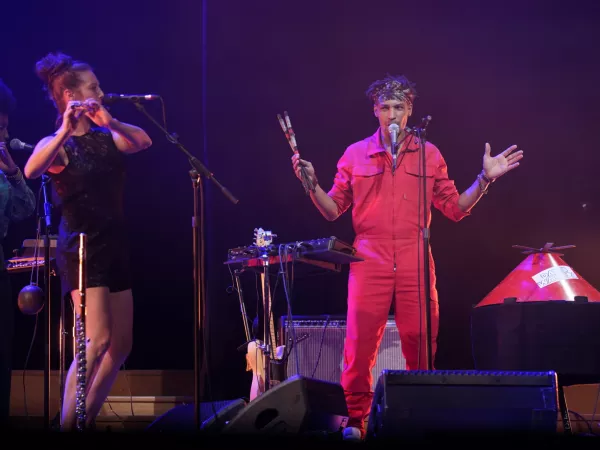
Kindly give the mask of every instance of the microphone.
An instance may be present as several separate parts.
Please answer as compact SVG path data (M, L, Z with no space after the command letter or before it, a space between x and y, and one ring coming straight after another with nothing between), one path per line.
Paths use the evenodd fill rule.
M393 162L392 167L392 174L395 170L396 168L397 150L396 152L398 133L399 135L399 125L394 123L393 123L389 125L388 130L390 134L391 140L391 146Z
M35 148L31 145L23 142L16 138L15 138L11 140L9 145L12 150L26 150L31 151Z
M432 118L430 115L428 115L424 117L418 127L413 128L412 132L422 132L425 130Z
M109 104L119 102L137 102L155 100L160 98L160 95L150 94L139 95L121 94L106 94L102 99L102 104Z

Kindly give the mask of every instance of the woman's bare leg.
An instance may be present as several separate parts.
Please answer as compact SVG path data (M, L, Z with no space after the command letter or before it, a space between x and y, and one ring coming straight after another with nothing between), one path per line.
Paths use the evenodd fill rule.
M110 346L100 364L87 397L87 408L88 424L92 422L98 414L116 379L120 368L130 354L133 338L133 299L131 290L108 294L112 324Z
M109 303L109 292L107 287L95 287L86 289L86 313L85 322L87 343L86 352L87 371L86 386L89 390L102 360L111 344L111 313ZM76 396L76 358L74 358L66 378L61 425L61 430L72 430L76 424L75 406ZM76 314L79 316L81 312L79 291L74 289L71 293ZM93 405L87 404L88 409Z

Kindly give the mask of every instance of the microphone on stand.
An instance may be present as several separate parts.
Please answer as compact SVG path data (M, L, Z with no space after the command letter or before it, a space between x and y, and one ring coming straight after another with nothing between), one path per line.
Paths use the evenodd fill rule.
M424 132L432 118L431 114L424 117L423 118L420 124L416 127L412 128L406 127L406 129L405 129L407 133L412 133L412 134Z
M34 147L34 146L31 145L23 142L16 138L15 138L11 140L9 145L12 150L22 150L33 151Z
M391 148L393 161L392 168L392 172L393 174L396 168L397 154L397 140L399 132L399 125L394 123L389 125L388 129L391 139Z
M110 104L118 102L136 102L156 100L162 98L158 95L154 94L132 95L128 94L106 94L102 99L102 104Z
M42 174L42 184L44 200L44 212L46 229L48 230L51 226L51 208L52 206L49 197L47 187L51 180L48 175Z

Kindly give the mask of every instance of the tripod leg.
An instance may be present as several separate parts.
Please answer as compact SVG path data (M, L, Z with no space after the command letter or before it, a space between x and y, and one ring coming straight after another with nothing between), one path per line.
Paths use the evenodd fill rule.
M558 387L558 392L559 408L562 418L563 427L565 435L572 435L572 429L565 395L564 390L562 385L559 380Z
M238 294L238 298L240 306L240 309L242 317L245 334L247 343L251 340L251 335L245 305L241 284L239 276L239 271L235 269L234 274L235 288Z

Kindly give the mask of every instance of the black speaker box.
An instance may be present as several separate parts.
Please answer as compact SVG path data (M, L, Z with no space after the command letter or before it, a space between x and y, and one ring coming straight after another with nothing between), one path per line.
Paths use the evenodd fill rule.
M462 435L474 433L508 434L536 433L547 434L556 433L558 420L558 388L556 372L492 372L470 371L394 371L384 370L378 380L369 417L367 429L367 439L434 434L458 434Z
M347 422L348 413L343 390L340 384L298 376L293 376L271 388L251 402L223 428L223 434L234 435L251 435L255 434L287 436L293 435L318 436L340 432Z
M571 301L536 301L511 304L491 305L473 308L471 315L471 338L475 370L533 371L555 371L558 375L562 385L596 383L600 380L600 302L579 303Z
M242 410L247 404L246 399L237 399L235 400L229 400L210 402L202 402L199 409L200 431L205 432L219 432L225 426L228 421ZM194 404L183 404L175 407L158 417L147 427L146 431L157 432L197 432L194 414Z

